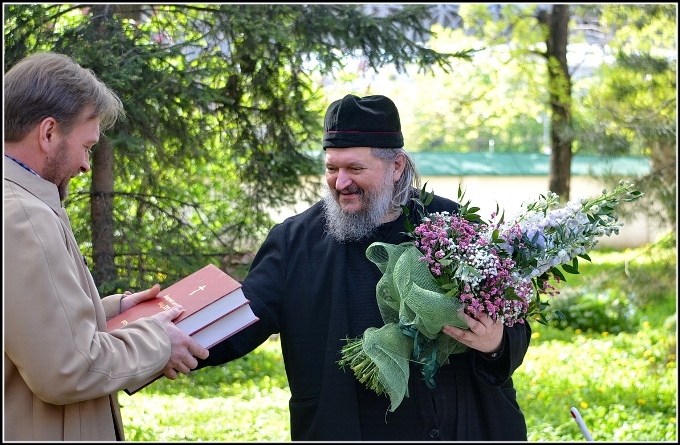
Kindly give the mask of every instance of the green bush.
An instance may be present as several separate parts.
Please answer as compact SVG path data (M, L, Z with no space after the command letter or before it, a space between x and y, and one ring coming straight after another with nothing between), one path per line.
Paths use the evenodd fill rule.
M554 317L549 321L552 326L562 329L571 328L585 332L607 332L611 333L632 332L648 309L652 308L651 314L664 312L652 309L671 301L667 296L676 294L676 250L674 246L675 235L670 234L658 243L635 249L596 251L590 254L592 262L580 261L578 274L565 274L566 282L556 284L558 294L549 299L550 309L561 312L566 316L567 320L560 320ZM670 306L665 309L675 311Z
M554 319L551 322L554 327L562 329L570 328L588 332L607 332L611 333L630 332L634 329L637 317L637 312L630 297L621 293L616 289L606 289L598 292L585 292L581 295L571 292L566 292L559 297L555 298L551 306L565 315L566 320Z

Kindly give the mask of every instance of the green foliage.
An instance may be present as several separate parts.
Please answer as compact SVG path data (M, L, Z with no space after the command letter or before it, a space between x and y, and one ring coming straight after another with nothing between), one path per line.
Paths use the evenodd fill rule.
M602 292L593 294L590 290L585 295L579 296L569 293L565 296L553 298L551 306L561 312L566 318L562 320L551 320L552 325L564 329L578 329L585 332L607 332L612 333L629 332L633 330L637 316L635 308L626 295L622 295L613 290L606 290Z
M643 189L649 198L660 205L636 209L637 213L644 213L672 226L676 225L677 176L677 4L641 5L618 5L592 7L592 14L597 17L604 33L613 36L609 44L610 53L606 55L610 62L601 65L585 83L582 94L577 95L581 105L575 108L575 125L579 151L600 153L607 156L629 154L646 156L651 160L652 171L649 175L635 179L636 184Z
M318 159L307 154L319 145L322 133L320 116L327 103L312 79L312 73L327 73L343 67L348 54L364 57L370 67L377 69L389 64L399 69L416 64L423 71L435 66L446 68L454 58L470 58L468 49L446 54L435 52L422 42L430 31L422 26L428 8L424 5L408 5L389 17L367 16L358 4L223 4L106 5L4 4L4 59L7 69L30 52L49 50L65 53L92 70L122 98L127 115L105 135L108 143L97 148L113 150L113 208L94 209L115 228L113 241L93 238L91 196L96 193L89 174L73 181L71 198L65 203L71 217L74 232L86 256L96 257L101 244L114 245L115 265L92 264L95 269L117 268L119 277L98 285L102 293L147 287L156 282L171 283L209 262L218 263L226 254L253 249L273 223L270 210L318 197L315 182L305 183L300 179L318 174Z
M671 232L667 237L656 244L614 253L598 253L599 262L585 263L580 268L582 273L577 276L569 276L567 282L559 285L560 294L551 299L551 306L566 315L567 320L553 320L552 326L561 329L578 329L585 332L600 333L634 332L641 322L654 321L656 325L662 324L673 309L667 296L676 293L676 254L673 242L675 234ZM663 319L649 319L660 315ZM660 310L666 308L666 315Z

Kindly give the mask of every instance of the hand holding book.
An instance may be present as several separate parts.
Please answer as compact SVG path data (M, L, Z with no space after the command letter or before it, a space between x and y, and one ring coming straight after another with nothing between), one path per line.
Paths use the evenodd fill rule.
M209 355L208 349L204 348L201 344L179 328L174 324L173 320L178 318L182 313L183 307L178 305L166 311L160 312L152 316L158 320L165 327L171 342L171 354L168 362L161 372L167 377L173 381L177 378L179 373L187 374L198 365L197 357L205 360Z
M141 291L134 293L126 291L120 302L120 312L122 313L130 309L138 304L151 299L156 298L161 289L160 284L156 283L151 288Z
M178 373L187 374L198 365L196 358L206 359L209 354L208 350L175 325L172 321L176 319L185 311L180 304L165 311L161 311L151 316L159 321L165 328L170 338L172 347L170 359L165 367L161 372L170 379L174 380L178 377ZM120 301L121 313L131 309L135 306L145 301L155 299L160 292L161 288L159 284L156 284L150 288L139 292L133 293L129 291L125 291L125 295Z
M250 307L239 282L212 264L210 264L161 291L156 293L156 285L148 290L124 297L121 301L121 309L127 299L140 302L117 316L107 321L107 332L118 329L140 318L152 316L172 317L175 326L204 348L208 349L223 340L233 335L258 320ZM197 363L193 356L184 360L175 361L172 367L170 361L167 366L150 380L139 385L124 390L130 395L156 380L164 374L172 379L176 378L176 372L195 367ZM176 307L182 305L179 317L164 312L176 311ZM167 330L172 336L174 326ZM192 346L190 351L195 351L196 346ZM194 354L202 358L207 358L199 354Z

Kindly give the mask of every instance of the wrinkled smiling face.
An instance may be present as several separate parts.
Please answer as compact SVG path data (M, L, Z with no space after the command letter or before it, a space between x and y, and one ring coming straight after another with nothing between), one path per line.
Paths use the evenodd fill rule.
M326 218L326 230L339 242L356 241L372 233L385 219L392 207L391 203L394 193L394 177L386 162L372 155L370 147L355 147L338 149L328 148L326 155L326 195L324 199L324 206Z
M384 161L372 155L370 147L354 147L352 148L330 148L326 149L325 175L328 188L332 191L336 191L336 200L344 212L351 213L366 211L366 195L370 194L382 187L387 173L386 165Z

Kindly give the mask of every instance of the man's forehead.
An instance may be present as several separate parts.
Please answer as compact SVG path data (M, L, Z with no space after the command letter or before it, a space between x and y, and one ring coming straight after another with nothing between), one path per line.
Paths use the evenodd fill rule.
M330 148L326 149L326 162L331 161L335 162L339 161L350 162L354 159L356 162L373 160L376 157L372 155L372 151L370 147L350 147L348 148Z

